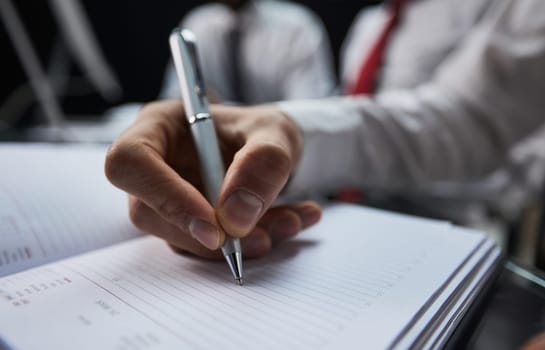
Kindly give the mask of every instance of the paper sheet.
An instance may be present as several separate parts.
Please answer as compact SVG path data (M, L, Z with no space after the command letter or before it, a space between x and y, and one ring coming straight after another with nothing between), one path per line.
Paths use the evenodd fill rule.
M0 174L0 277L23 269L113 244L139 235L128 221L126 195L107 182L103 172L103 166L106 146L59 146L43 144L2 144L0 148L0 163L2 167Z
M467 232L452 233L450 225L348 206L336 206L327 209L321 223L298 238L279 247L273 254L262 260L246 262L246 285L241 287L234 284L224 262L208 262L172 253L161 240L150 237L140 238L89 254L0 279L0 337L14 347L28 349L58 348L98 349L157 349L190 348L200 349L283 348L291 349L386 348L414 321L414 316L426 308L432 297L485 240L484 235Z
M395 345L395 349L406 349L410 348L421 349L430 348L431 345L424 346L425 342L432 343L435 341L444 340L442 334L450 334L450 331L441 327L449 327L449 322L456 322L460 321L451 319L453 313L459 312L458 308L464 308L470 305L471 299L467 296L472 293L476 294L481 290L482 286L487 280L483 277L487 275L497 262L500 254L499 249L492 241L488 240L480 245L476 253L469 257L465 264L461 265L459 269L445 285L441 293L437 294L434 300L430 302L425 312L420 315L414 324L409 328L405 334L400 335L399 341ZM460 228L453 228L452 234L469 230Z

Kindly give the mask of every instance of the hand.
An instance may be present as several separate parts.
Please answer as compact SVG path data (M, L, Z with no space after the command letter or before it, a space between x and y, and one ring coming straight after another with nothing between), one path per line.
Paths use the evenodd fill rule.
M261 256L269 252L273 243L292 237L303 229L319 221L321 210L315 202L305 202L273 208L270 207L285 185L302 152L302 135L293 121L273 107L252 107L248 108L217 106L211 108L214 119L222 153L227 169L216 211L203 196L198 160L187 124L182 104L174 101L164 101L150 104L142 109L136 122L120 136L110 149L106 157L105 170L107 177L113 184L129 193L129 212L132 222L141 230L165 239L176 250L182 250L205 258L222 258L217 250L223 243L226 234L241 238L244 256L248 258Z

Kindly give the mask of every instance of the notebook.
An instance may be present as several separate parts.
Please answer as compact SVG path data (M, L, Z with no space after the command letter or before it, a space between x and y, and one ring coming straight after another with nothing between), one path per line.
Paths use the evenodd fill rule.
M128 222L125 195L108 184L102 173L105 148L92 146L8 145L0 146L0 163L6 165L0 175L0 346L9 349L248 349L323 349L356 348L375 349L442 348L500 261L500 250L484 234L444 222L412 217L352 205L338 204L325 207L322 221L292 240L277 246L271 254L261 259L245 261L245 286L235 285L225 262L213 262L173 253L161 239L139 233Z

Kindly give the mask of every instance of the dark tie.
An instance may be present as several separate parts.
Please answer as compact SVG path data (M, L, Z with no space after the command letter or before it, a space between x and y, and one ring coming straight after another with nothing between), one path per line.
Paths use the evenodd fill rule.
M239 23L239 18L237 18L231 31L228 36L229 38L228 48L229 54L230 74L229 78L231 83L232 94L231 98L233 102L244 103L245 101L244 95L242 91L242 83L243 77L241 68L242 48L241 42L242 36L241 27Z

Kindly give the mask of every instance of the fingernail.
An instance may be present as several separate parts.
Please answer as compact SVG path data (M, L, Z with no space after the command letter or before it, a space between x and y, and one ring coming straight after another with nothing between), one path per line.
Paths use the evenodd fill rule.
M269 252L271 248L271 242L269 238L265 235L250 235L241 241L243 253L245 257L252 258L262 256Z
M218 248L219 242L219 232L215 226L205 221L198 219L192 219L189 226L189 231L192 236L202 244L206 247L213 250Z
M262 210L264 205L263 201L255 195L245 190L237 190L225 201L222 209L227 219L236 228L245 233L252 229L255 225Z

